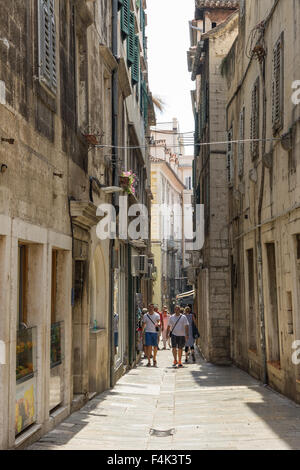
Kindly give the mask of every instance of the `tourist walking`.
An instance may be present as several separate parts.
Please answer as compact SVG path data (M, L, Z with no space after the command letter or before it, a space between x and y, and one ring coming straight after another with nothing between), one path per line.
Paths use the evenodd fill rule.
M196 362L195 353L195 339L194 335L195 329L196 328L194 316L192 312L190 307L186 307L184 312L189 324L189 336L188 340L185 345L185 352L186 356L185 360L186 364L188 362L190 353L192 354L192 359L194 363Z
M151 362L152 350L153 348L153 366L157 368L157 362L158 340L158 336L160 325L160 315L154 311L154 305L150 304L148 308L148 312L144 315L143 320L143 331L145 331L145 335L146 353L148 360L147 367L151 367Z
M158 350L160 350L160 347L159 347L163 330L162 314L159 310L158 306L156 305L154 308L155 313L159 314L160 318L160 326L158 334Z
M169 320L168 331L168 337L171 330L171 339L173 355L174 359L173 366L175 369L177 366L182 369L182 355L183 349L188 341L189 335L189 324L186 316L181 314L180 307L178 304L175 308L175 315L171 316Z
M167 306L165 306L163 307L162 316L162 337L164 349L166 351L167 341L170 349L171 348L170 339L167 334L169 322L170 317L171 317L169 313L168 312Z

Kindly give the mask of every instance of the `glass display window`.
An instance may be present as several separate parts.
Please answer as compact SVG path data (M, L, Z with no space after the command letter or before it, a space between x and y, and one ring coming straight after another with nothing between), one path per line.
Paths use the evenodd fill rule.
M16 378L17 382L26 380L31 378L36 370L36 328L29 328L25 329L22 329L17 332L16 360Z

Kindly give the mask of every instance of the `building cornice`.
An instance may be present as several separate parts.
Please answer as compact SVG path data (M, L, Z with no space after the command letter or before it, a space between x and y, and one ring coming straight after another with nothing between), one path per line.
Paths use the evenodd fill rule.
M154 157L150 157L150 160L151 164L165 166L172 174L181 187L182 191L185 190L185 186L184 184L172 168L170 164L166 161Z
M196 7L199 9L235 9L239 8L240 4L240 0L196 0Z

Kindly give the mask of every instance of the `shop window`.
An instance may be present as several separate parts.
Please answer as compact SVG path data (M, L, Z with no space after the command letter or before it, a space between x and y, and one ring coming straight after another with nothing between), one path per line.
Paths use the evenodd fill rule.
M247 251L248 278L248 321L249 337L248 335L249 341L249 350L256 352L257 350L257 321L255 299L255 281L254 258L254 250L251 249Z
M65 335L64 328L64 320L65 292L65 273L64 269L65 265L65 252L57 250L52 250L51 283L51 317L50 340L50 371L49 394L49 408L50 412L60 406L63 401L64 395L63 391L64 385L64 368L63 363L64 353L64 339Z
M28 291L30 285L29 278L29 246L20 244L18 248L18 319L16 339L16 398L15 433L17 436L36 421L36 401L37 385L36 381L37 361L36 345L37 343L37 328L28 328L29 313L28 302L29 298Z
M24 245L19 245L19 251L18 282L19 298L19 302L18 329L20 329L27 326L27 300L28 278L28 247Z
M28 328L17 331L16 372L16 409L15 422L15 434L17 435L33 424L36 420L36 396L37 392L36 373L36 348L37 332L36 328Z
M62 363L62 335L63 323L58 321L57 303L58 285L57 281L58 275L58 252L55 250L53 250L52 255L52 272L51 295L51 349L50 354L51 368L58 366Z
M280 368L280 350L279 327L278 302L277 295L277 283L276 262L276 258L275 243L270 243L266 245L267 260L268 272L268 290L269 298L267 314L267 329L268 345L267 356L270 363L276 367L279 366Z
M125 307L126 303L126 258L126 247L121 244L115 252L116 258L116 267L114 271L114 302L113 325L115 364L116 369L120 365L123 359L124 353L125 341L126 311Z

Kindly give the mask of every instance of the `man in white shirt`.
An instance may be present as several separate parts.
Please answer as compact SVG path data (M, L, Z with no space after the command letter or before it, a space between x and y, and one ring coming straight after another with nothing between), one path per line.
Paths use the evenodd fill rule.
M150 358L151 360L152 347L153 349L153 366L157 368L157 360L156 360L158 348L158 336L160 324L160 315L154 312L154 304L150 304L148 313L145 313L143 320L143 333L145 330L145 337L146 353L148 360L147 367L151 367L151 363Z
M167 332L168 338L171 330L171 336L172 348L174 359L173 367L176 368L176 367L183 368L182 361L182 355L183 349L188 341L189 335L189 323L185 315L182 316L180 306L177 305L175 308L175 315L171 316L169 320L168 330ZM177 349L178 351L178 361L177 358Z

